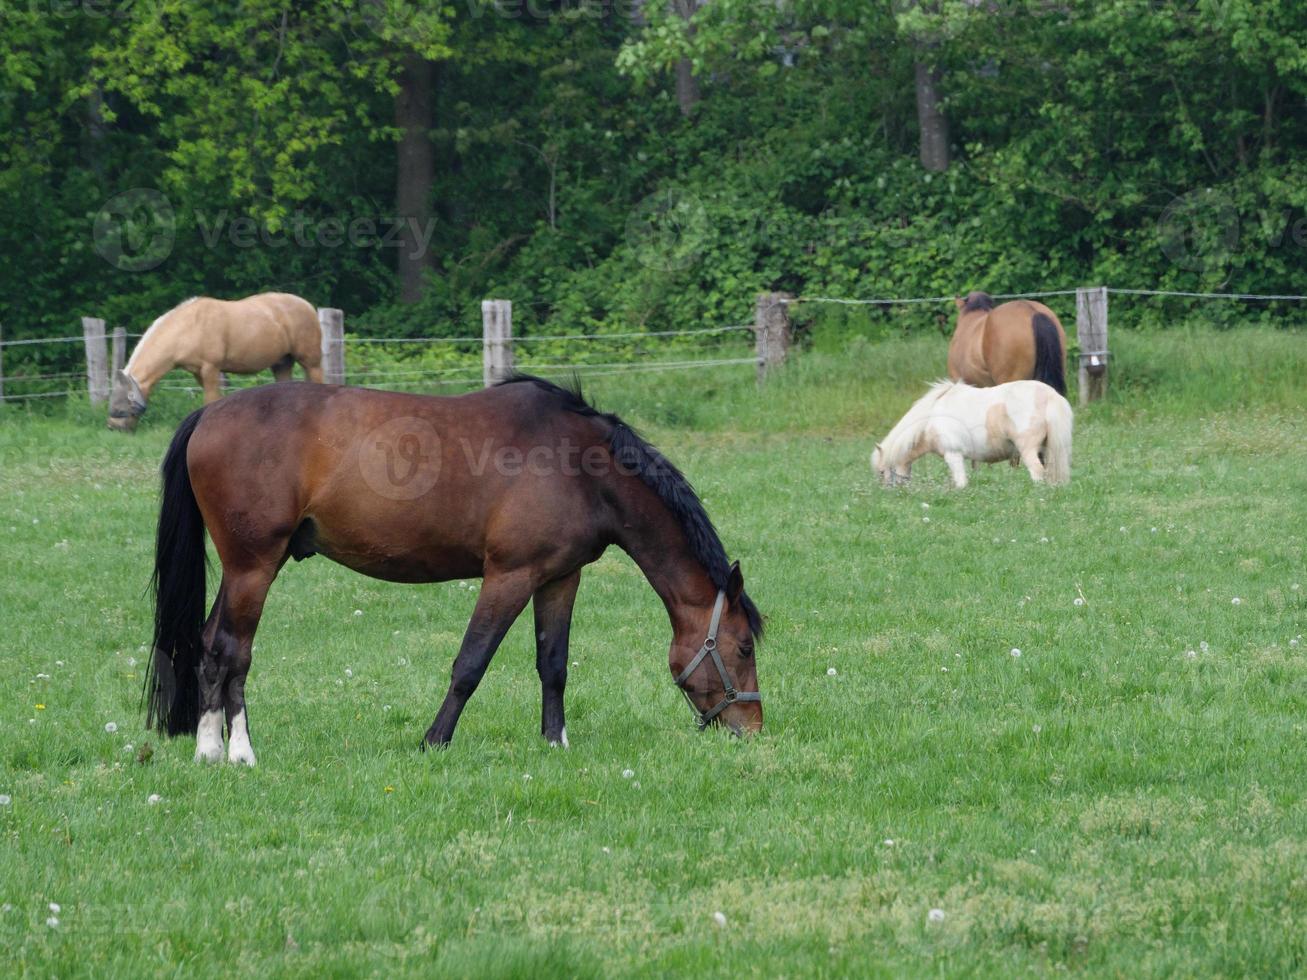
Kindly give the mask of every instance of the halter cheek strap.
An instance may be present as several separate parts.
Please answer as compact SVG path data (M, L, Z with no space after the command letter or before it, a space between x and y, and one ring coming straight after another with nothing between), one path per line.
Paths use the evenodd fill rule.
M724 710L730 705L737 702L761 702L761 692L738 692L734 686L717 649L717 635L726 601L725 591L718 591L706 639L696 655L683 671L676 677L675 682L680 688L697 720L699 729L703 730ZM690 676L709 656L717 669L724 689L723 698L711 709L701 712L695 705L685 685Z

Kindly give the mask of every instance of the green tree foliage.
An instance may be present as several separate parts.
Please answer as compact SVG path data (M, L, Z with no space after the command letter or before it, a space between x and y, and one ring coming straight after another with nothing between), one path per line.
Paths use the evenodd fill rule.
M671 3L625 0L465 0L440 6L388 0L246 0L211 6L168 0L5 0L0 17L0 255L0 316L8 337L70 333L85 312L137 329L184 296L285 288L348 310L352 330L397 334L461 333L475 329L479 300L494 293L516 300L519 330L596 331L742 322L760 289L843 296L944 295L975 287L999 291L1104 283L1133 287L1302 292L1307 244L1307 9L1291 0L943 0L917 2L709 0L687 21ZM433 277L420 303L398 304L387 216L394 214L397 70L414 51L436 63ZM92 228L105 203L130 188L156 189L173 209L174 240L159 264L134 272L105 261ZM924 47L938 72L954 150L948 171L926 174L918 163L913 71ZM688 58L702 99L683 117L675 100L675 68Z

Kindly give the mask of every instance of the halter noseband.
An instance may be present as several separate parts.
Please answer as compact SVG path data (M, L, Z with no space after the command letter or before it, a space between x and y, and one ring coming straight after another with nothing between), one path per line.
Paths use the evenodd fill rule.
M729 705L739 702L761 702L761 692L738 692L734 686L717 649L717 634L726 600L725 591L718 591L706 639L697 654L675 680L696 718L700 732L705 728ZM686 681L709 655L716 667L724 688L723 698L711 709L702 712L698 709L685 686Z

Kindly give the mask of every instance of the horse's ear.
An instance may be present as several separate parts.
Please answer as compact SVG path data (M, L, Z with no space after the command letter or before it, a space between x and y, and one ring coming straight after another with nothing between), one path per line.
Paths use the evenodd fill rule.
M735 561L731 566L726 587L726 593L728 601L733 602L738 600L744 589L744 581L739 562Z

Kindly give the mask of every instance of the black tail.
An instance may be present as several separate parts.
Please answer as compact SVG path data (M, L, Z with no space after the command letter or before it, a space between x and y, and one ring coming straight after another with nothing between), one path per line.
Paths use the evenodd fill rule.
M1066 396L1066 386L1064 370L1064 354L1060 335L1056 326L1050 317L1041 312L1034 315L1032 323L1035 349L1034 380L1043 382L1054 388L1061 395Z
M156 544L156 561L151 583L155 598L153 651L146 675L144 695L148 724L171 736L196 733L199 714L198 666L202 650L206 580L205 526L192 489L187 466L187 447L201 416L202 408L186 418L176 432L161 467L163 483Z

